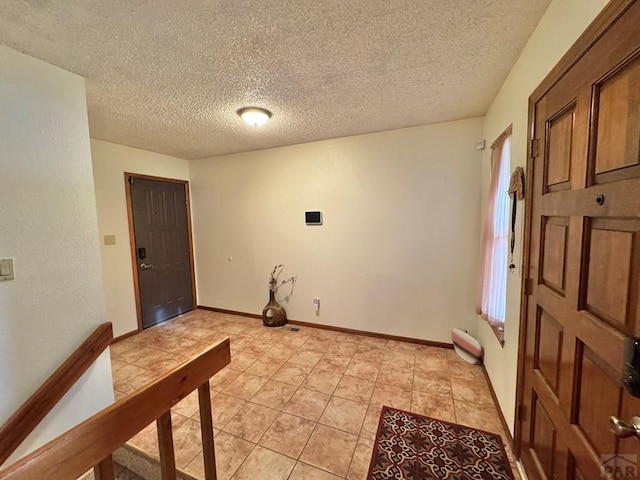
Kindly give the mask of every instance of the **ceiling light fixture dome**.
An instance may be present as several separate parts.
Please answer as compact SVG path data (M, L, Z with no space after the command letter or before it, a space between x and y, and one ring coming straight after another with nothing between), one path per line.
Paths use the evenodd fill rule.
M246 123L255 127L263 125L267 123L272 115L271 112L265 109L257 107L245 107L237 111L237 113Z

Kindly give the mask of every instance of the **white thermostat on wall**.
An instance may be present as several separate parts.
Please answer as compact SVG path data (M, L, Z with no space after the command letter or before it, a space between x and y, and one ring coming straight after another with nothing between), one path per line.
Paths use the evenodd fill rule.
M305 221L307 225L322 225L322 212L318 211L306 211L305 214Z

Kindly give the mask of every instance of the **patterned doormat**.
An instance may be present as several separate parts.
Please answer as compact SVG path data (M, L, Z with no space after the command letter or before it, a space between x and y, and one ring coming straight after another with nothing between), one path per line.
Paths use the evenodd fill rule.
M444 479L453 480L515 480L500 436L495 434L384 406L382 411L367 480L399 479L416 480Z

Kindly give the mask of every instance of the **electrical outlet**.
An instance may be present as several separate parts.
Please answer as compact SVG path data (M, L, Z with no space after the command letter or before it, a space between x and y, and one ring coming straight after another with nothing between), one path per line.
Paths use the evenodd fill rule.
M4 259L0 259L0 281L12 280L15 278L14 267L14 258L6 258Z

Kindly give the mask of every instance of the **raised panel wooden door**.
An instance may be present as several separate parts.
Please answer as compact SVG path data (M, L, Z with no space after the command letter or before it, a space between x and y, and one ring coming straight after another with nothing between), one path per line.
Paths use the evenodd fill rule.
M639 441L633 438L619 439L609 430L609 417L617 416L625 420L640 413L640 401L625 391L621 384L625 337L640 335L640 2L627 2L628 8L567 72L533 106L533 135L539 148L533 164L529 275L532 281L526 314L526 350L524 367L520 447L521 457L530 479L602 479L603 465L615 455L640 455ZM615 462L635 461L633 457L619 457Z
M186 189L185 184L136 178L134 177L130 186L134 229L136 264L137 269L142 327L146 328L188 311L194 309Z

